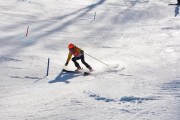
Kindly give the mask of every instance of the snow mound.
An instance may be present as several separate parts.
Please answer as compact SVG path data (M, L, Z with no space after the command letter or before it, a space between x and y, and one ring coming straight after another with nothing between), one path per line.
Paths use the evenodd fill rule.
M142 97L128 96L124 96L120 98L120 101L123 102L134 102L132 103L136 102L141 103L144 101L151 100L158 100L154 97Z
M107 97L104 97L100 95L90 91L86 92L88 91L84 91L85 94L88 94L88 96L95 99L95 100L107 102L119 102L126 103L124 102L137 103L142 103L143 101L154 100L158 100L157 97L152 96L148 97L143 97L129 96L124 96L119 99L119 100Z
M85 91L84 93L89 95L89 97L91 97L95 99L95 100L107 102L115 102L117 101L111 98L105 97L103 97L95 93L89 91L87 92Z

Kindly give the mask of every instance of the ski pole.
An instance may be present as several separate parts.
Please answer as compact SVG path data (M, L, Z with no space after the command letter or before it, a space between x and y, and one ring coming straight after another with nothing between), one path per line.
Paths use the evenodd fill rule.
M94 57L89 54L85 53L85 54L98 61L102 63L107 66L109 66L109 65L105 63Z

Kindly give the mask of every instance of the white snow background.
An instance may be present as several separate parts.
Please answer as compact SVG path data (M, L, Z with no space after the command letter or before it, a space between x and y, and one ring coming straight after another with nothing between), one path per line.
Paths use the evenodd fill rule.
M180 120L180 21L179 6L168 6L169 3L176 3L176 0L78 0L0 0L0 99L0 120ZM85 77L81 74L69 74L61 73L67 58L68 50L67 45L72 42L85 51L85 60L93 67L94 71L91 75ZM46 76L47 60L50 57L50 67L49 76ZM67 68L73 70L77 69L71 60ZM87 53L107 64L108 66L88 56ZM29 25L29 32L27 37L25 37L26 31ZM79 61L82 67L86 70L85 66Z

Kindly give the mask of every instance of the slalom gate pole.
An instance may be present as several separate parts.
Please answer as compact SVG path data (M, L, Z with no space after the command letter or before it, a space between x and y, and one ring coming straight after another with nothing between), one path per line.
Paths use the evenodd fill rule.
M47 69L46 77L47 76L49 75L49 70L50 58L48 58Z
M29 27L28 25L26 33L26 38L28 35L29 31Z
M94 57L86 53L85 54L98 61L104 64L104 65L109 66L109 65L105 63Z

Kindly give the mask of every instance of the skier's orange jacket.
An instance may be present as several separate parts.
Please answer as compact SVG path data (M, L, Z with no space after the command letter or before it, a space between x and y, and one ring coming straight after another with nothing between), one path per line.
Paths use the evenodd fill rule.
M73 49L74 50L69 50L68 58L67 58L66 62L69 62L72 56L72 55L76 57L78 57L82 55L81 51L80 53L81 49L75 46Z

